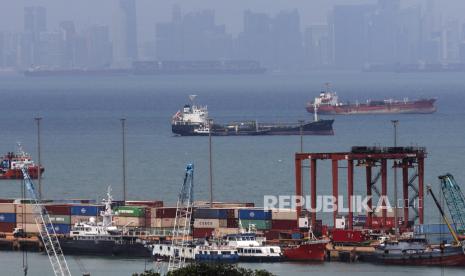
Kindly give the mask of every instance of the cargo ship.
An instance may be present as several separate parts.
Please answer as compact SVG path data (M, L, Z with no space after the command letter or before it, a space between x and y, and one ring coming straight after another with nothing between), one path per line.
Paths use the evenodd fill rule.
M20 168L27 167L28 169L28 173L32 179L37 179L39 174L39 166L35 164L30 155L23 151L22 146L18 143L18 150L16 153L12 152L5 154L0 163L0 179L23 179L23 175ZM40 169L40 174L44 173L44 169L42 166Z
M319 96L315 98L313 102L309 102L306 107L307 111L312 113L318 110L318 113L324 115L344 115L367 114L428 114L436 112L437 109L434 105L436 99L432 98L427 99L409 100L407 97L402 100L389 99L381 100L368 100L365 102L361 103L357 101L356 103L342 102L339 100L338 95L329 89L329 84L326 85L326 90L321 92Z
M225 124L214 124L208 116L208 111L206 106L198 106L193 103L194 95L191 95L192 104L187 104L172 117L172 131L175 135L184 136L235 136L258 135L334 135L332 126L334 120L326 120L318 119L316 113L314 121L301 123L288 123L284 124L280 123L259 123L256 121L242 121Z

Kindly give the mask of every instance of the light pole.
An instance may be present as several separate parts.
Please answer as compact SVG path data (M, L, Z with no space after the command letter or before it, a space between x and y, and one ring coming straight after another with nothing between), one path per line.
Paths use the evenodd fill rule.
M398 237L398 216L397 212L398 208L398 196L397 177L397 161L394 161L394 198L395 202L394 215L395 222L394 222L396 238ZM397 147L397 128L399 121L397 120L391 120L392 125L393 123L394 137L394 147ZM407 219L409 218L405 218L403 219Z
M299 124L300 140L300 153L303 153L303 126L304 120L298 120Z
M212 135L213 121L212 119L208 119L209 137L209 179L210 199L210 208L213 208L213 180L212 161Z
M121 118L120 121L121 121L122 133L122 165L123 185L123 202L126 202L126 143L125 123L126 119L125 118Z
M41 201L42 197L42 193L41 176L41 149L40 130L40 123L42 119L41 117L36 117L35 119L37 126L37 147L38 161L37 170L38 186L38 190L39 198Z

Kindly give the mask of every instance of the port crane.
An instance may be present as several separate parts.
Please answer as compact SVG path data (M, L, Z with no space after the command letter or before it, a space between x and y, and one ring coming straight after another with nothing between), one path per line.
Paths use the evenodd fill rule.
M446 216L441 206L432 190L432 187L428 185L427 190L428 192L432 197L440 213L450 232L453 237L455 246L459 246L461 244L459 240L456 232L453 228Z
M189 237L191 230L191 223L193 203L194 197L193 198L194 178L194 168L193 164L187 164L186 170L182 187L178 197L176 211L176 215L171 240L171 248L173 249L173 253L170 257L168 267L168 271L172 271L183 267L185 263Z
M454 178L451 174L446 174L439 177L441 184L441 189L443 194L451 216L452 220L455 225L456 231L460 234L465 234L465 198L459 186L456 182Z
M62 250L56 233L47 211L38 198L34 185L29 174L26 166L22 166L21 170L23 175L25 187L29 194L34 207L33 208L35 220L37 226L55 276L71 276L69 268Z

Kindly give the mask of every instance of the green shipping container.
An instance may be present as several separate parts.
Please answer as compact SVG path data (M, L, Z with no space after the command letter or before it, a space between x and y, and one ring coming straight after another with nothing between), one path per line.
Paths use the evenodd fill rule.
M266 230L271 229L271 221L269 220L240 220L242 227L248 229L248 228L250 224L254 224L257 230Z
M53 224L71 224L71 217L67 215L50 215L50 219Z
M141 207L127 206L123 206L115 208L115 214L118 216L120 216L125 217L123 216L130 217L144 217L145 212L145 208Z

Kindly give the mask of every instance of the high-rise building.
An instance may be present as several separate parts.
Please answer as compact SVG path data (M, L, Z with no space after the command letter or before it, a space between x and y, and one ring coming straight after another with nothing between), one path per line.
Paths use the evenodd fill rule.
M330 65L331 61L330 29L328 25L313 25L305 29L304 41L305 47L305 66L312 68L319 68Z
M41 32L45 32L47 29L47 16L45 7L39 6L33 6L29 7L25 7L24 10L24 31L33 33L38 34Z
M107 68L111 66L112 60L112 44L110 40L110 32L108 26L94 25L85 30L84 35L85 39L88 58L87 66L93 68Z
M63 50L63 65L66 67L74 67L76 63L75 60L75 49L76 31L75 26L73 21L64 21L59 24L61 32L62 32L63 44L64 49Z
M40 64L42 50L39 48L41 47L40 38L41 33L47 31L47 15L45 7L39 6L33 6L29 7L24 7L24 36L20 44L21 50L20 49L21 55L22 65L26 67Z
M128 67L133 61L137 59L138 42L137 41L137 26L136 7L135 0L117 0L114 14L113 35L114 65L120 67Z

